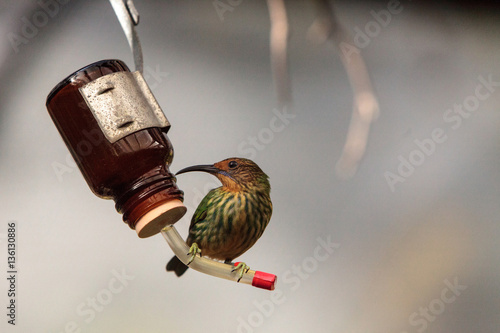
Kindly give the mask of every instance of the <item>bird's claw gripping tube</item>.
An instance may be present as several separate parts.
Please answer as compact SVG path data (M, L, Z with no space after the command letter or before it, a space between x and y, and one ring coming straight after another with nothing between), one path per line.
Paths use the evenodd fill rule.
M240 278L240 271L233 271L234 266L199 256L196 256L193 261L189 264L189 267L200 272L217 277L237 282ZM173 225L169 225L162 229L161 233L177 257L186 265L191 258L189 253L189 247L181 237ZM251 285L255 287L270 290L274 290L277 279L276 275L264 272L251 270L247 270L243 274L239 282Z

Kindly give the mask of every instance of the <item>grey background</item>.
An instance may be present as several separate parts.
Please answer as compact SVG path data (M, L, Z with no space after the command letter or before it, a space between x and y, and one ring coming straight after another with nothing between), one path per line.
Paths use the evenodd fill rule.
M270 225L257 244L240 258L253 268L278 274L278 291L273 293L188 271L180 280L163 269L172 252L160 235L143 240L125 225L111 202L94 197L72 160L45 108L46 95L63 77L88 64L105 58L121 58L133 69L133 60L120 26L108 1L69 1L16 51L8 39L9 34L22 35L23 17L30 19L43 8L34 1L0 1L0 267L7 276L7 222L16 221L18 253L17 320L15 329L6 323L7 279L0 278L2 330L25 332L64 332L66 327L87 332L497 332L500 326L499 229L500 92L496 90L455 130L442 118L446 111L473 95L481 77L500 82L498 16L491 10L439 5L428 6L401 0L402 11L362 49L382 109L372 129L366 155L355 177L347 182L336 178L333 167L341 152L350 119L352 97L346 74L332 44L317 45L305 37L314 17L313 7L307 1L287 3L291 27L290 58L295 118L253 157L271 179L274 212ZM159 78L145 76L172 125L169 135L176 152L171 171L195 164L212 163L231 156L251 157L238 147L268 128L276 103L270 69L268 39L269 21L265 1L244 1L220 20L211 1L136 1L142 19L138 29L144 50L146 73L161 72ZM447 137L403 183L397 183L392 191L383 174L397 171L400 156L406 158L418 148L414 141L428 139L435 128L441 128ZM193 212L202 194L218 182L209 175L192 173L178 178L178 184L184 191L188 214L175 226L185 236ZM373 19L371 12L387 8L387 2L340 3L336 7L342 23L353 34ZM321 237L341 246L320 263L314 256ZM132 278L108 300L110 282L116 287L115 272L124 272ZM94 312L85 302L99 296L107 303ZM454 296L448 284L464 286L448 304L439 299ZM420 312L430 307L432 317L425 318ZM53 166L67 166L59 177Z

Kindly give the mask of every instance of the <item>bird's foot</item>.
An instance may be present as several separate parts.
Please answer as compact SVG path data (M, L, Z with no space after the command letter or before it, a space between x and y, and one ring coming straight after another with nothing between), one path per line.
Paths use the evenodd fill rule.
M198 246L197 243L193 243L190 248L188 253L186 254L191 255L191 257L188 262L187 265L188 265L193 261L197 254L199 254L201 258L201 250Z
M250 269L250 267L243 262L237 262L239 263L235 263L235 267L232 270L232 272L238 271L239 269L239 279L236 281L239 282L242 278L244 273L247 273Z

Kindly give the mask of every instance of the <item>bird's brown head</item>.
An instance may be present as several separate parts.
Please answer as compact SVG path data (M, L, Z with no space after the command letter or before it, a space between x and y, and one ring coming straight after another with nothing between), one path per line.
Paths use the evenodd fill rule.
M249 159L232 157L211 165L198 165L185 168L177 172L176 175L193 171L198 171L207 172L216 176L227 190L233 191L250 190L258 190L269 191L270 187L267 175L262 171L258 165Z

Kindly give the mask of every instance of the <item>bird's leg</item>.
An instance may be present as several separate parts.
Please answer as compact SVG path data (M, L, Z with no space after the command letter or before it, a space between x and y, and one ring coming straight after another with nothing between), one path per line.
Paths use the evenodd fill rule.
M236 281L239 282L243 276L243 274L249 271L250 269L250 267L243 262L240 262L236 264L236 266L232 269L232 273L233 272L240 270L239 277L240 278Z
M188 254L187 252L188 256L190 253L191 257L186 265L188 265L192 262L197 254L200 254L201 257L201 249L199 248L197 243L193 243L190 248Z

